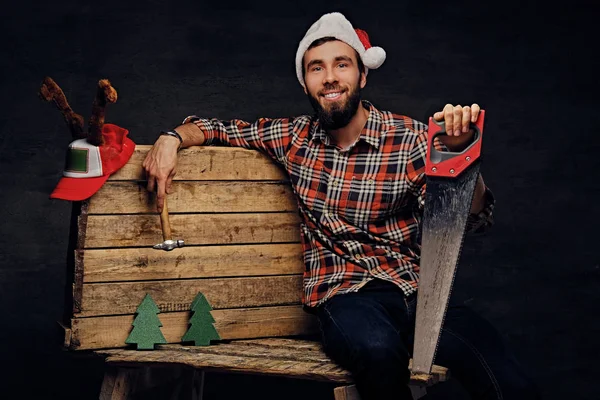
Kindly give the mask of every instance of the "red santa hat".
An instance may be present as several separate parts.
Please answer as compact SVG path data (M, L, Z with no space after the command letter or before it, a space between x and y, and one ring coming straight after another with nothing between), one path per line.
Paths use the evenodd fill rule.
M303 58L305 53L311 44L316 40L326 37L334 37L339 40L344 42L356 50L361 58L363 63L367 70L379 68L385 60L386 54L384 50L380 47L375 47L371 46L368 35L365 31L353 28L352 24L339 12L325 14L310 27L301 41L298 48L296 56L296 67L297 77L301 85L304 86L303 69Z

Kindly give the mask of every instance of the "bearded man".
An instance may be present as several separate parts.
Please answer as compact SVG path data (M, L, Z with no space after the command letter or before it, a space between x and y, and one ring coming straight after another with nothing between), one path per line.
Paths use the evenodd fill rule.
M159 212L163 205L165 193L169 193L176 166L178 149L194 145L220 144L262 151L284 167L288 173L299 206L301 236L305 264L303 302L305 309L319 318L325 352L334 360L352 373L362 399L411 399L408 364L412 353L420 254L420 224L424 207L427 125L403 115L379 110L371 103L361 99L361 91L366 85L368 72L381 66L385 59L383 48L371 46L367 33L356 28L340 13L330 13L323 16L311 26L299 44L296 57L297 77L316 114L277 119L261 118L254 122L229 121L191 116L173 130L161 134L143 163L148 179L148 190L157 191ZM451 304L447 311L435 362L448 367L474 399L538 399L537 391L504 345L498 332L484 319L462 304ZM481 107L448 104L433 117L445 123L447 133L436 145L447 151L462 151L473 141L474 132L470 127L478 118ZM470 211L467 232L485 231L492 225L493 195L479 175Z

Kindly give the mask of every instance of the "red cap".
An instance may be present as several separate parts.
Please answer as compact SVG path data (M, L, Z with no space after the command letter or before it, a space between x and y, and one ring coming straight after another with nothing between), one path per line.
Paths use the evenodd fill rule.
M93 146L84 139L75 140L69 144L63 176L50 196L52 198L74 201L87 199L97 192L111 175L125 165L131 157L135 148L135 144L128 136L128 130L112 124L104 124L102 133L104 142L102 146Z

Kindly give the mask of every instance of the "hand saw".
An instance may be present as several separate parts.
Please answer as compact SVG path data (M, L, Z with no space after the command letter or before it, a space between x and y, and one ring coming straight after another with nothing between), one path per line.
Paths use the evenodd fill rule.
M462 246L466 227L480 166L481 144L485 111L481 109L477 122L470 127L475 130L473 141L463 152L454 152L438 151L434 146L434 139L438 136L446 134L444 121L438 122L430 117L429 121L426 166L426 189L422 231L420 273L417 303L412 370L413 374L430 374L435 355Z

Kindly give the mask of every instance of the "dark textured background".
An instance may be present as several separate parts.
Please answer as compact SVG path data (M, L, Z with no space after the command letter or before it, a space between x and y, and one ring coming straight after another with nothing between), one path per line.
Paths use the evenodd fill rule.
M0 10L0 106L0 182L1 192L0 317L3 371L0 381L3 388L14 385L21 393L11 398L97 399L102 365L61 351L55 323L62 315L70 203L47 198L61 174L69 133L57 110L35 95L45 74L53 77L64 90L74 109L88 119L98 79L109 78L118 91L119 101L108 108L107 121L126 127L137 144L152 144L159 130L171 127L190 113L226 119L291 116L312 111L294 75L294 51L307 28L323 13L339 9L358 27L368 30L373 43L389 53L384 66L370 73L364 96L380 108L422 119L448 102L464 104L478 102L487 111L482 170L497 199L496 226L488 235L467 240L455 291L497 326L548 399L599 399L597 384L600 326L598 315L600 264L597 248L598 204L600 200L598 118L597 12L590 1L564 1L559 7L518 2L402 2L329 2L325 5L257 0L239 5L221 1L109 1L89 3L74 0L38 3L18 1ZM331 398L330 386L306 382L210 373L206 399L259 398ZM429 399L462 398L455 382L433 389ZM288 383L294 395L280 395Z

